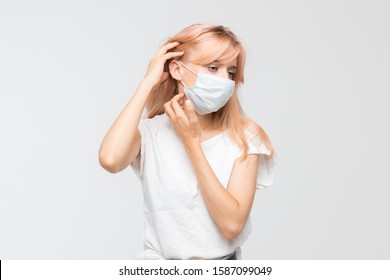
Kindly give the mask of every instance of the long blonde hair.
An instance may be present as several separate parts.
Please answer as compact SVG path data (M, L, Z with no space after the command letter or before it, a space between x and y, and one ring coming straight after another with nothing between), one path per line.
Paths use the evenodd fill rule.
M169 51L184 51L184 56L180 60L185 56L190 56L193 63L197 64L206 65L216 60L222 63L226 63L233 60L237 57L237 70L234 76L235 86L234 92L232 96L226 104L216 112L211 113L213 122L217 122L224 130L228 129L229 135L243 151L244 155L243 160L247 158L247 153L249 148L244 131L244 127L249 130L254 137L259 136L270 153L269 158L274 156L274 150L269 138L261 126L247 117L244 112L240 104L237 94L238 89L244 82L244 70L246 54L245 50L235 34L230 31L228 27L199 24L195 24L185 28L175 36L169 38L166 43L175 42L181 42L178 46ZM169 74L168 78L150 93L146 102L147 117L150 118L164 113L163 105L174 97L178 93L178 82ZM205 42L216 42L214 47L204 48L200 51L195 51ZM165 62L164 71L169 73L169 64L175 57Z

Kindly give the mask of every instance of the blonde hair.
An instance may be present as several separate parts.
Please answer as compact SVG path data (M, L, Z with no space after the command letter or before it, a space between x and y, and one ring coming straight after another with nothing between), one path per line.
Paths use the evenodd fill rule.
M246 55L245 50L235 34L230 31L228 27L199 24L195 24L185 28L175 36L169 38L166 43L175 42L181 42L178 46L169 51L184 51L183 57L175 60L181 60L185 58L190 58L190 61L196 64L206 65L216 60L225 63L231 61L237 57L237 70L234 76L235 86L234 93L227 103L220 109L216 112L211 113L213 122L217 122L222 129L228 129L229 135L243 151L244 155L243 160L247 158L247 154L249 147L245 136L244 127L249 130L249 137L254 137L254 141L258 135L270 152L269 158L274 156L274 150L269 138L261 126L247 117L244 112L240 104L237 94L238 89L244 82L244 68ZM168 78L150 93L146 102L147 117L152 118L156 115L160 115L164 113L163 105L174 97L178 93L178 82L169 74ZM169 64L175 57L165 62L164 71L169 73ZM214 47L202 48L203 42L214 43Z

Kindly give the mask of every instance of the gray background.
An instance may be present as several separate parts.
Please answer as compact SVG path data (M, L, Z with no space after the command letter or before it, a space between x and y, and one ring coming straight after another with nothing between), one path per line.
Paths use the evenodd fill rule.
M222 24L231 28L244 43L248 51L246 81L240 97L247 115L262 125L269 135L278 153L274 184L271 188L257 192L252 212L253 232L243 248L243 259L384 259L390 257L390 229L389 128L390 54L388 1L167 1L0 1L0 14L0 259L130 259L142 249L143 218L141 185L130 167L115 176L104 170L98 163L98 149L106 132L131 97L143 77L150 58L166 39L192 23Z

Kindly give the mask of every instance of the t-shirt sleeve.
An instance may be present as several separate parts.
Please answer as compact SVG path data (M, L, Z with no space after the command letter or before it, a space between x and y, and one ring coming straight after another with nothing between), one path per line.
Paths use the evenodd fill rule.
M269 188L273 183L274 160L273 157L270 157L270 152L263 141L259 135L248 131L250 130L246 130L247 140L249 148L247 154L258 154L259 156L257 177L256 184L256 190Z

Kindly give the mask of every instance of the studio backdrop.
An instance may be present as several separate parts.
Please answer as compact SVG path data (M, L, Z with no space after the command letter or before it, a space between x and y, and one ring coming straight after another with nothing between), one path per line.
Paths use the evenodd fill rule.
M274 183L270 188L257 191L251 214L252 233L242 249L242 259L390 259L390 180L388 175L390 164L389 132L390 74L389 1L308 1L233 1L229 0L165 1L6 1L0 4L0 259L131 259L142 250L143 226L142 185L130 167L117 174L111 174L101 167L98 160L99 147L105 134L134 93L145 73L150 59L162 43L188 25L195 23L215 24L229 27L242 41L247 51L245 82L239 94L242 106L248 116L262 126L268 134L276 150Z

